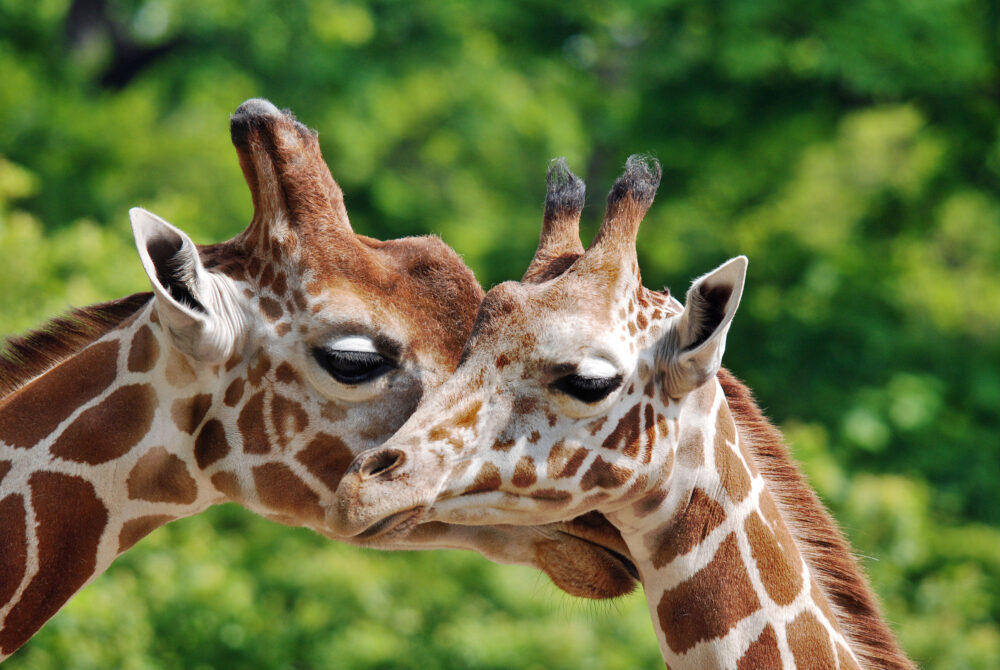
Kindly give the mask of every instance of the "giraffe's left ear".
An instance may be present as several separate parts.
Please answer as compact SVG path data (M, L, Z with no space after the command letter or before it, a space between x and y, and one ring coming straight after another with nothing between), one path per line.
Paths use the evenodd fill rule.
M664 373L665 390L673 397L680 397L714 377L720 368L728 331L742 294L748 262L746 256L739 256L728 261L714 270L694 281L687 294L685 308L676 325L662 340L660 350L660 366Z
M196 246L184 232L143 208L132 208L130 214L134 236L140 257L156 297L156 309L161 321L170 334L176 348L200 361L219 362L226 360L235 349L243 329L240 309L235 297L238 293L230 278L206 270L202 263Z

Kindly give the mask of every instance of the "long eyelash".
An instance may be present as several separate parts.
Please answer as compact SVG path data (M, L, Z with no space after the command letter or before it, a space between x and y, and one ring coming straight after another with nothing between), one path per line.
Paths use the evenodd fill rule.
M393 361L378 353L321 348L315 348L312 353L315 360L322 367L333 377L340 382L349 384L366 382L381 376L397 366Z
M591 403L600 401L620 386L623 378L619 375L612 377L584 377L577 375L568 375L554 382L553 387L584 402Z

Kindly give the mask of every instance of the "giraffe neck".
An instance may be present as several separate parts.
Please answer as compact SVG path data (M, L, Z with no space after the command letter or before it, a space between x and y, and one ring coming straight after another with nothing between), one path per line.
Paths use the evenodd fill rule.
M826 597L814 578L736 426L720 384L707 384L686 400L672 427L684 426L675 452L665 465L660 485L630 506L609 515L609 520L620 529L639 570L664 659L673 670L688 668L860 667Z
M150 302L130 318L0 400L0 558L0 660L13 652L85 585L140 538L165 522L201 511L222 498L194 466L194 431L208 409L212 396L197 394L209 372L199 372L180 353L168 348Z

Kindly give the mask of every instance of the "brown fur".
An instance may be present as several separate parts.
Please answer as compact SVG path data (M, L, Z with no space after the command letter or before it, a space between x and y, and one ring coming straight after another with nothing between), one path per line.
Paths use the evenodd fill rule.
M124 298L75 310L19 337L8 339L0 353L0 398L6 397L28 382L99 339L136 313L152 299L152 293L138 293Z
M0 635L0 653L9 654L19 647L75 593L93 575L99 541L108 518L108 510L97 496L92 484L80 477L48 472L36 472L30 476L31 502L35 512L39 568L8 615ZM72 538L73 542L65 542L65 538Z
M781 666L781 658L776 635L772 626L768 624L757 639L750 646L738 662L737 670L758 670L762 668L775 668Z
M662 595L656 610L667 645L677 654L683 654L701 641L722 638L740 621L760 609L760 604L739 551L735 534L730 534L720 545L712 561L693 576ZM725 584L727 588L719 589L718 584Z
M727 370L721 368L718 377L741 432L798 546L821 588L834 607L840 627L850 642L853 650L866 668L883 670L915 667L900 649L889 627L883 620L876 600L837 525L791 459L780 432L761 412L748 388Z

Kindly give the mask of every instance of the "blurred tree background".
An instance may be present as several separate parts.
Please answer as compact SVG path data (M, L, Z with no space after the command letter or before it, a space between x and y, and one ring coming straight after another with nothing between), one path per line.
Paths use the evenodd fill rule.
M147 289L128 231L127 208L146 206L207 243L231 237L249 221L251 204L228 137L228 116L246 97L265 96L319 131L325 157L344 189L355 230L381 238L435 232L460 252L486 286L520 276L537 243L547 160L563 154L591 187L583 238L593 234L602 215L604 195L630 152L650 152L662 161L665 178L638 240L646 284L683 293L691 279L738 252L752 258L745 300L730 336L727 365L750 384L852 540L907 651L927 669L996 668L1000 651L1000 7L990 0L793 0L634 0L628 3L484 0L431 2L298 0L0 0L0 333L15 334L67 308ZM225 507L157 530L80 595L7 664L11 668L658 668L659 654L641 595L604 605L572 600L529 569L501 567L463 553L383 554L359 551Z

